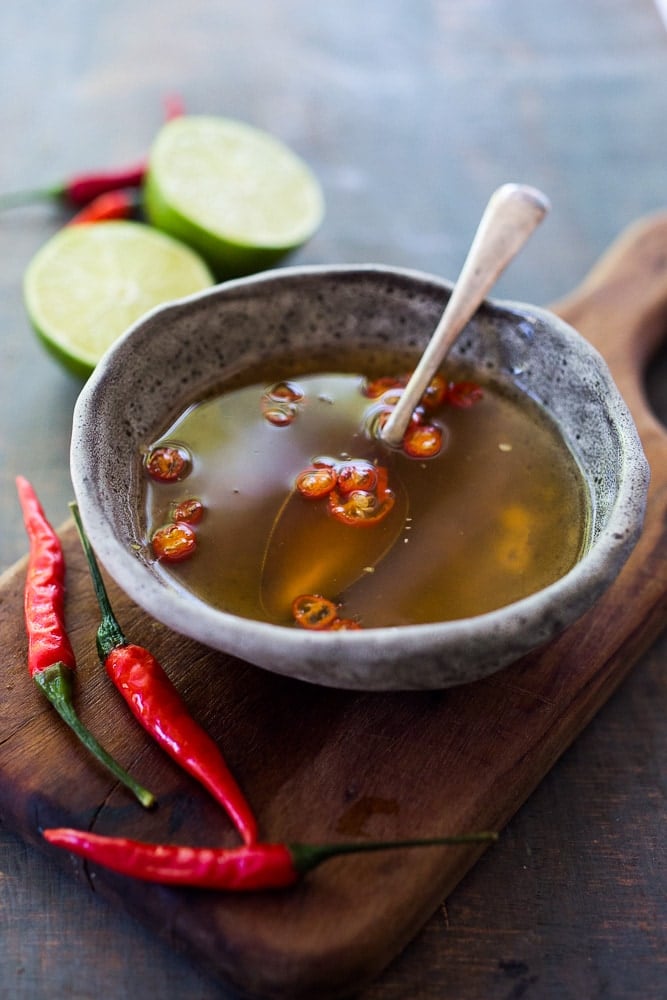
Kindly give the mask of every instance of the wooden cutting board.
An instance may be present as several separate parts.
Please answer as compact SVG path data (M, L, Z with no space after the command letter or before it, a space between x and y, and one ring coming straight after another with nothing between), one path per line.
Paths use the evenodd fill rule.
M292 841L410 837L502 828L667 623L667 434L648 410L642 388L642 369L667 328L667 214L643 220L626 232L570 297L553 307L601 349L637 421L653 474L644 533L627 566L597 606L555 642L484 681L443 692L368 694L323 689L273 675L182 638L147 618L112 584L109 591L125 633L159 657L195 714L218 741L257 812L264 838ZM68 566L67 619L79 661L77 703L82 717L114 755L160 797L158 809L146 813L85 754L26 676L22 603L25 560L0 578L0 642L4 663L4 695L0 702L0 822L49 854L81 880L82 889L112 897L166 939L244 995L267 998L337 997L363 987L398 953L474 863L481 849L443 848L345 858L328 862L291 890L242 896L163 888L129 880L86 865L46 845L38 833L44 826L71 825L148 840L219 845L235 843L234 833L221 810L143 735L98 664L93 640L99 615L72 523L61 528Z

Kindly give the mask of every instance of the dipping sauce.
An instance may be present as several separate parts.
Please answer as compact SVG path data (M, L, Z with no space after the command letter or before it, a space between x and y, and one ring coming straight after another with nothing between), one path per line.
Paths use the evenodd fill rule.
M335 570L324 574L329 590L316 592L336 605L340 620L365 628L443 621L477 615L506 605L539 590L564 575L584 553L589 535L589 495L577 463L544 411L524 395L492 384L449 383L443 401L433 396L419 421L420 436L414 448L388 449L377 438L378 427L400 391L392 380L370 382L360 375L326 372L270 385L254 384L193 405L145 452L147 545L158 570L205 603L239 616L295 626L291 601L303 595L308 569L322 552L344 572L345 563L357 567L339 590ZM401 498L375 523L346 525L332 515L332 493L316 497L293 496L299 474L317 468L340 470L356 464L358 470L375 469L385 476L386 498ZM185 523L182 556L165 557L159 546L160 531L172 524ZM267 555L270 538L280 531L285 560ZM188 503L197 511L195 522L175 515L176 506ZM168 473L155 479L147 467L159 458ZM276 525L291 495L289 530ZM293 504L303 504L303 518L294 515ZM172 476L170 455L179 469ZM370 532L384 533L373 542Z

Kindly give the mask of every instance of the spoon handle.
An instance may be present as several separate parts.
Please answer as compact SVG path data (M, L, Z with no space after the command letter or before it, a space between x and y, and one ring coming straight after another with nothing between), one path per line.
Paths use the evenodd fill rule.
M441 318L397 405L381 431L381 440L389 446L399 447L411 416L425 390L453 343L504 269L519 251L551 207L548 198L538 190L530 186L515 184L504 184L493 193L482 217L459 277Z

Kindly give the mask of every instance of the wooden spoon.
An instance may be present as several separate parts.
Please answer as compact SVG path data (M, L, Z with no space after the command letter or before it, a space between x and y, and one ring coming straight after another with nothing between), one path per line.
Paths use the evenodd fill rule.
M494 283L548 212L550 205L548 198L535 188L517 184L505 184L494 192L481 219L467 257L442 316L398 403L380 433L380 440L392 447L399 447L411 417L424 392L458 335L474 313Z

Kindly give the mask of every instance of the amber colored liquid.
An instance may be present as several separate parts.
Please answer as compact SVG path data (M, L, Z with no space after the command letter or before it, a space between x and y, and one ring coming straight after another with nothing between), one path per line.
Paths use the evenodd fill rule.
M438 457L422 460L386 448L366 432L365 416L372 403L361 393L361 376L345 374L307 375L296 380L305 393L294 420L288 426L274 426L264 418L260 405L264 384L237 389L191 407L159 441L184 443L193 457L192 470L186 481L172 485L149 483L146 494L148 534L168 520L172 504L192 495L203 501L206 513L197 528L198 546L193 557L180 563L159 563L159 569L196 597L225 611L251 618L291 625L289 608L265 608L266 573L281 574L280 591L296 597L318 552L334 565L362 567L341 590L323 595L341 602L341 615L359 620L363 628L449 620L477 615L509 604L540 589L564 575L582 555L588 540L589 496L577 464L552 425L531 401L485 384L483 399L467 410L444 406L436 417L445 428L445 446ZM384 464L407 502L397 507L399 519L364 528L332 526L321 501L304 500L304 518L290 521L286 560L267 558L267 545L298 472L321 456L367 458ZM374 546L367 532L385 532ZM324 577L333 588L330 565Z

